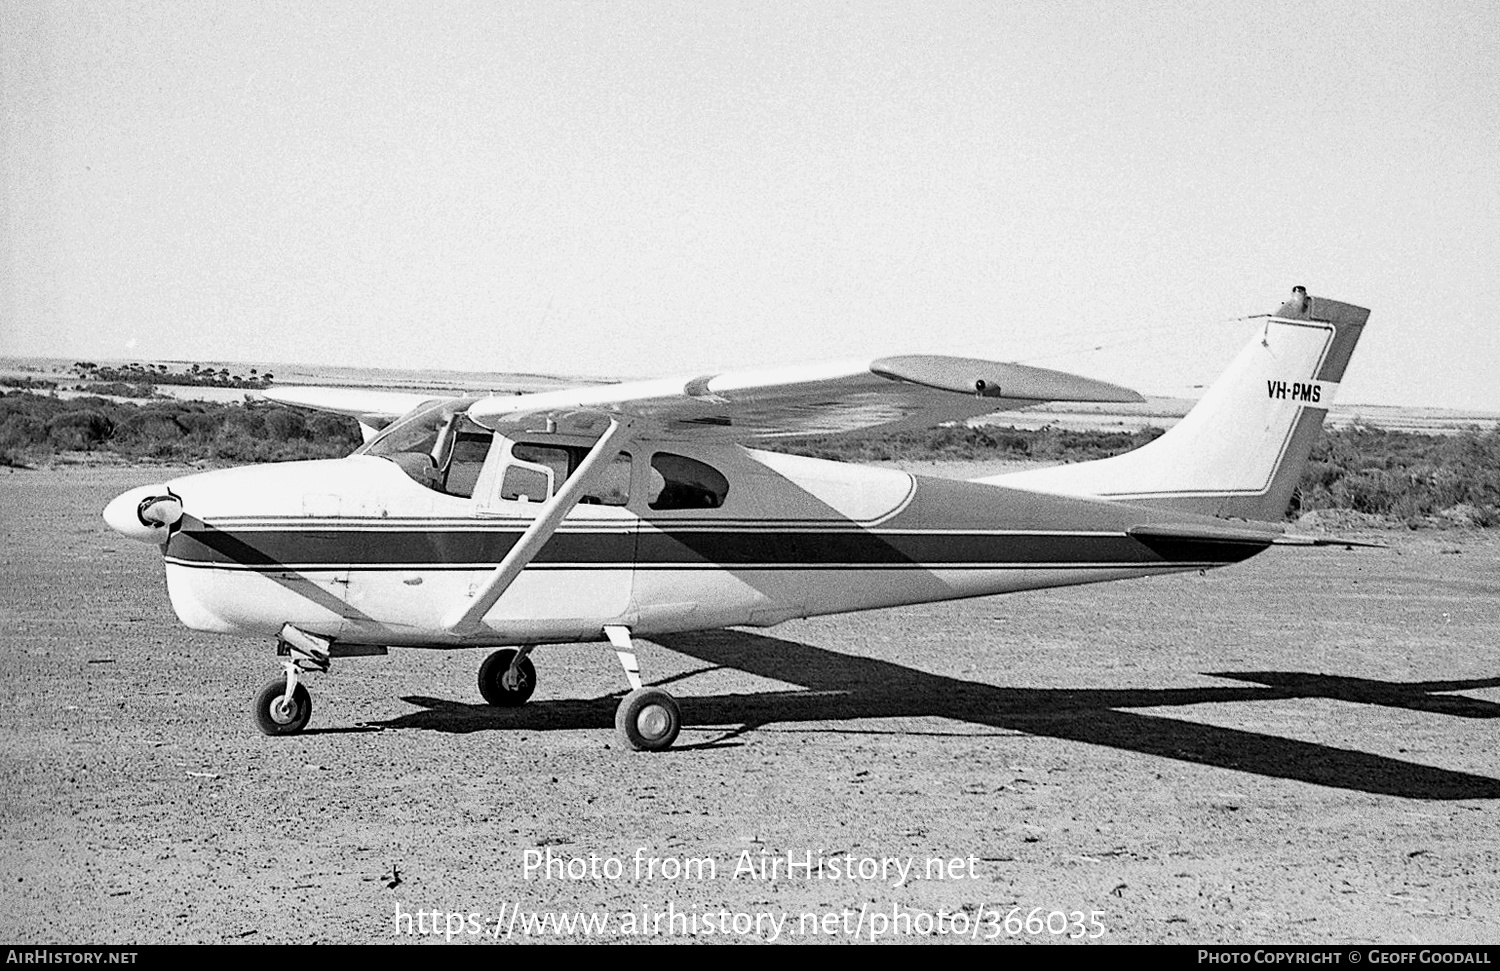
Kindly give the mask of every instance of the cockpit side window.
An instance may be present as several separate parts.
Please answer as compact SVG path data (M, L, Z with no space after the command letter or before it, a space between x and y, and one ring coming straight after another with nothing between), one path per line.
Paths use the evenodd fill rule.
M658 452L652 456L648 506L654 510L701 509L719 508L724 504L729 488L727 479L717 470L698 460L667 452Z
M550 495L552 481L544 471L518 464L511 464L506 468L501 485L501 498L505 500L528 502L535 501L545 501Z
M465 420L465 426L454 430L451 448L446 465L446 473L441 491L463 498L471 498L492 443L493 434Z
M551 469L554 488L560 486L570 473L569 457L566 451L561 447L519 443L512 446L512 457L519 460L545 466Z

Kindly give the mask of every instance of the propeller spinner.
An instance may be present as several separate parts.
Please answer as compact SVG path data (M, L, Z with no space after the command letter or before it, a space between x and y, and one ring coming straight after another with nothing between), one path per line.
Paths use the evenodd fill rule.
M118 496L104 509L103 518L107 524L122 535L139 541L162 544L168 540L173 526L178 523L183 514L183 502L164 485L137 487Z

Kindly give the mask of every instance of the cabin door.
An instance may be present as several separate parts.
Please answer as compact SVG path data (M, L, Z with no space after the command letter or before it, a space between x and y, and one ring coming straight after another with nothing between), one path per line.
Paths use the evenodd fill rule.
M598 485L575 506L555 533L487 615L487 624L502 629L545 628L547 638L595 638L605 624L619 621L630 609L639 517L629 509L633 472L632 454L622 450L604 471ZM549 499L588 454L592 443L559 436L541 436L512 442L497 438L494 474L480 484L476 519L500 558L517 541Z

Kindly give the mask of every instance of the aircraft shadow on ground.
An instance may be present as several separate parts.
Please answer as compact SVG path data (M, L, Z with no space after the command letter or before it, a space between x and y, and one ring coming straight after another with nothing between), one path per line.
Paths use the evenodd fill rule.
M1209 675L1257 685L1174 689L1046 689L1001 687L937 675L885 661L859 657L767 635L731 630L654 638L664 647L719 667L733 668L770 679L800 683L804 690L679 697L685 726L740 726L725 737L740 736L767 725L889 718L939 717L1024 734L1069 740L1272 777L1372 793L1427 800L1500 799L1500 780L1342 748L1128 710L1218 703L1323 698L1474 718L1500 718L1500 704L1438 693L1500 686L1500 678L1407 684L1293 672L1224 672ZM601 729L613 727L616 697L535 702L513 710L425 697L402 699L423 709L364 729L420 729L453 732Z

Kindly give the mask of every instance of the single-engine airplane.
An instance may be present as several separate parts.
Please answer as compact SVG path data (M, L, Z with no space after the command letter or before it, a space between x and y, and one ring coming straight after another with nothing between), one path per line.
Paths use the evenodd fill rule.
M1280 544L1325 545L1335 541L1286 535L1280 521L1369 313L1366 309L1309 295L1298 286L1181 422L1144 447L1115 457L961 482L750 448L786 436L923 427L1046 402L1134 402L1141 396L1111 384L1035 367L952 357L899 356L843 363L753 370L518 394L448 397L351 389L285 388L265 392L274 401L356 417L367 441L349 458L216 470L130 490L109 503L103 517L117 532L163 547L169 597L181 622L197 630L275 639L285 668L253 701L256 724L269 735L301 732L312 712L303 674L328 671L332 657L385 653L388 646L435 648L499 647L479 667L479 692L492 706L524 705L537 683L530 652L537 644L609 642L632 688L617 708L616 731L635 750L665 750L678 736L681 710L668 692L642 684L632 639L741 625L770 626L794 618L1220 567Z

